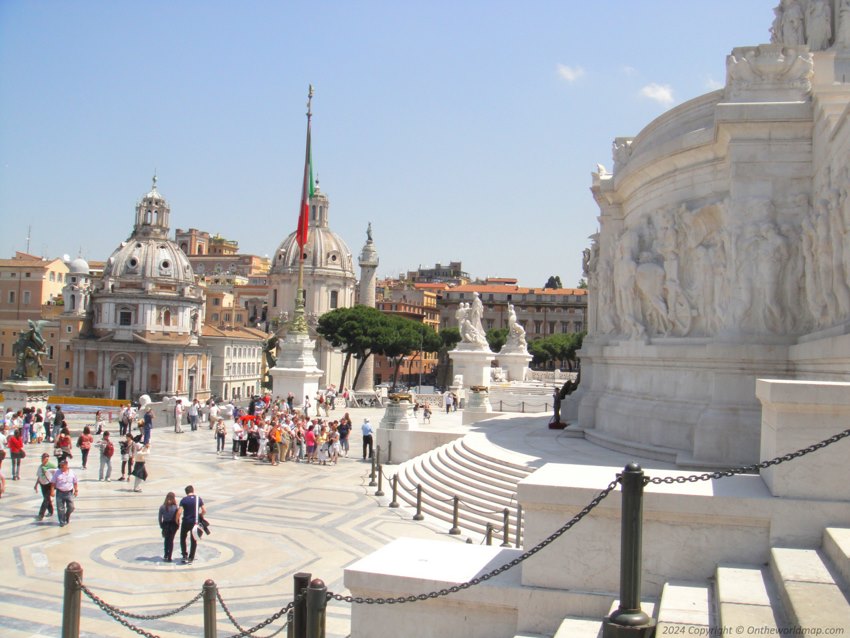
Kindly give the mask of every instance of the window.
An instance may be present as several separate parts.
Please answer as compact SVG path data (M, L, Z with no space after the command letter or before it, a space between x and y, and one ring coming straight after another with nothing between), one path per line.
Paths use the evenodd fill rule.
M52 360L54 357L54 347L55 346L51 345L48 350L48 359Z
M277 307L278 303L278 290L274 289L272 294L273 298L273 307Z
M494 327L494 320L492 319L487 319L486 322L486 330L492 330Z
M339 293L335 290L330 292L330 309L334 309L338 308L338 299Z
M69 361L65 361L64 366L65 369L70 369L70 363Z
M52 271L49 274L49 279L52 283L53 282L56 280L56 273Z
M582 330L582 322L575 322L575 331L577 332L581 332Z
M124 326L128 326L132 325L132 312L128 310L121 310L119 314L119 325Z
M25 278L29 278L31 277L31 273L30 272L26 272L25 274Z
M28 305L30 304L31 296L31 292L27 290L28 291L23 291L23 305Z
M540 334L541 332L542 325L542 321L538 320L534 320L534 331L536 334Z
M219 298L214 298L213 301L213 305L216 306L220 306L221 304L221 299Z
M70 334L72 332L72 328L69 324L67 327L66 325L66 332Z
M9 291L8 298L8 303L10 304L14 304L15 302L15 291Z
M64 378L64 384L65 386L69 386L70 385L69 378Z

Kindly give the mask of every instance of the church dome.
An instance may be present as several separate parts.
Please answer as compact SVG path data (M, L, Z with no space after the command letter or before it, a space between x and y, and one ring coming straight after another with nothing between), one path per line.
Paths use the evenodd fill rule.
M328 197L316 188L314 196L310 200L310 216L308 238L303 250L305 255L304 260L305 269L309 269L315 274L321 273L332 276L336 275L345 279L355 279L355 274L352 253L343 239L328 227ZM299 265L299 247L296 241L296 231L292 231L278 247L274 255L270 274L291 274L297 272Z
M69 274L78 275L89 275L90 271L89 265L85 259L79 257L68 263L69 270Z
M156 189L156 176L151 191L136 205L136 222L130 238L122 243L109 257L104 269L103 280L136 280L144 284L191 285L195 283L194 272L187 256L168 236L168 221L170 210L168 203Z

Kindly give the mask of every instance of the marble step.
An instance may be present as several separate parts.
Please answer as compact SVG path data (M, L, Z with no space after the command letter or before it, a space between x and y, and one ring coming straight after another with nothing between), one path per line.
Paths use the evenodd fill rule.
M475 461L477 465L489 467L501 475L512 477L517 481L527 476L537 468L527 466L524 461L526 457L495 446L482 436L469 436L455 442L457 451L470 459Z
M483 463L477 457L469 455L462 446L441 449L440 456L448 461L459 474L473 477L479 481L483 480L498 489L515 493L517 484L520 479L515 476L491 467L489 464Z
M790 625L812 635L828 628L850 628L850 604L846 594L836 581L838 570L831 567L828 557L817 550L809 549L772 548L770 556L770 569L779 590L779 594Z
M602 620L576 617L566 617L561 623L553 638L601 638L602 634Z
M829 559L842 579L842 584L846 593L850 587L850 529L846 528L825 528L823 536L823 551Z
M787 627L775 584L768 568L756 566L718 565L716 572L716 595L721 627L758 627L777 634L779 630Z
M657 626L656 635L670 634L687 635L709 635L708 629L715 625L712 589L708 582L700 582L670 581L664 584L658 608Z

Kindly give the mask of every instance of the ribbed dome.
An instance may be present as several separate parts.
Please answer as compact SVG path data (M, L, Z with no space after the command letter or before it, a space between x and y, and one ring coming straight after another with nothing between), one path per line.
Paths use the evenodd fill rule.
M337 275L347 278L355 278L352 253L343 239L329 228L327 224L328 198L317 189L310 201L311 209L311 216L307 242L304 248L305 257L304 266L314 272L323 270L330 275ZM290 274L298 271L299 248L296 242L296 232L292 231L278 247L274 255L270 274Z
M110 255L104 270L104 278L129 279L144 281L166 279L168 282L194 284L194 273L188 258L173 241L161 238L132 236Z

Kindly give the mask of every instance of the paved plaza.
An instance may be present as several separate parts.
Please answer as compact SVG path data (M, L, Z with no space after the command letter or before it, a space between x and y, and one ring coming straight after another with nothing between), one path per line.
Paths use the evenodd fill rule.
M50 451L51 444L28 446L20 481L7 481L7 492L0 501L0 637L59 636L61 624L63 569L74 560L84 569L83 583L107 602L134 613L155 614L175 608L193 598L208 577L215 581L226 604L243 627L250 627L280 609L291 598L293 573L308 572L325 581L330 591L343 593L343 568L399 536L453 539L433 526L411 521L409 514L379 506L368 485L370 464L362 462L359 426L365 415L377 425L384 411L375 409L353 409L352 453L334 466L283 463L274 467L247 457L233 461L229 452L218 457L210 429L176 434L162 427L153 430L152 452L147 464L150 476L139 494L131 491L132 484L115 480L120 476L120 456L113 457L113 481L98 482L98 459L94 451L84 472L77 454L71 463L81 482L75 511L68 526L60 529L55 518L38 523L34 520L42 497L32 489L41 451ZM212 534L200 542L193 566L164 562L157 513L167 491L175 491L179 500L187 483L205 500ZM133 621L158 636L202 636L202 606L199 602L180 614L159 621ZM136 635L105 615L84 596L82 610L81 635L93 638ZM328 608L328 637L348 636L350 605L335 602ZM238 633L219 608L218 625L221 637ZM460 425L460 412L433 417L433 424ZM276 622L257 635L268 635L281 626ZM84 421L74 418L71 429L80 430ZM5 477L10 469L8 459L3 467Z
M382 409L351 409L354 424L351 455L334 467L288 463L273 467L250 458L232 460L229 450L218 457L210 429L176 434L160 426L152 434L153 451L147 465L150 476L141 493L133 493L128 483L114 480L120 475L120 459L115 456L112 482L97 482L98 460L95 454L84 472L76 455L71 466L80 478L80 493L70 525L60 529L55 518L38 524L34 519L42 497L32 490L39 453L51 445L29 446L20 481L7 481L7 491L0 503L0 634L5 638L60 635L64 568L74 560L84 568L84 584L105 601L133 613L151 615L171 610L195 597L208 577L215 581L226 604L242 627L249 627L272 615L291 599L293 573L308 572L324 580L330 591L347 594L343 584L343 569L398 536L462 542L466 537L450 537L443 522L412 522L409 510L385 508L388 497L376 500L369 485L369 464L361 461L359 426L364 416L379 424ZM470 428L485 433L493 444L512 450L535 468L548 461L603 464L622 467L631 457L594 446L581 439L546 429L547 415L515 415ZM174 491L180 499L185 485L192 484L206 502L212 535L201 540L193 566L163 562L157 511L167 491ZM200 601L180 614L156 621L132 621L159 637L202 635L202 606ZM83 598L81 635L94 638L135 635ZM332 602L328 609L328 637L343 638L350 632L350 605ZM431 426L461 428L461 413L434 412ZM238 633L219 608L218 626L221 637ZM269 635L281 625L274 623L257 635ZM667 467L664 463L645 461L645 467ZM78 430L84 421L71 424Z

